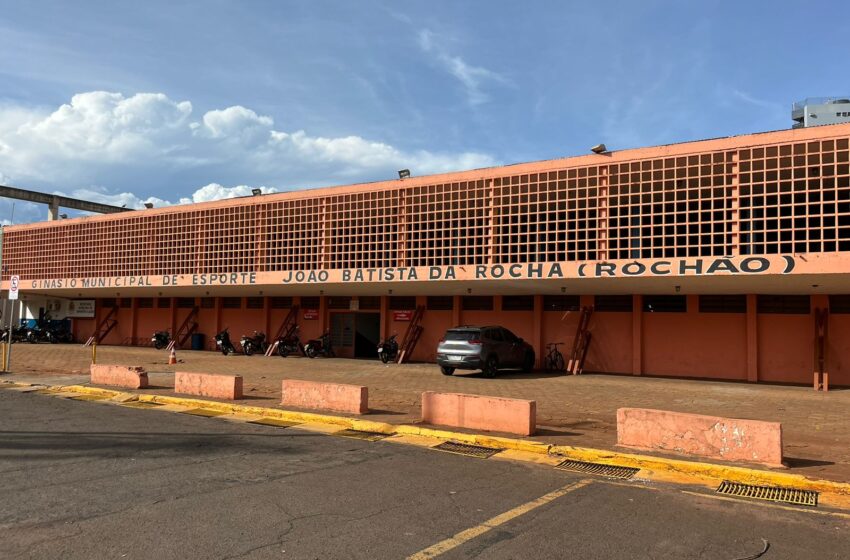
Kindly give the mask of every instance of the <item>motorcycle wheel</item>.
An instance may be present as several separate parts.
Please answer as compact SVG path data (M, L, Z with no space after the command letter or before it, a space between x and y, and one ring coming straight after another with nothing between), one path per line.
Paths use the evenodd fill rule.
M385 352L381 352L380 355L380 359L382 363L387 364L390 360L390 358L389 353Z
M158 340L154 342L154 345L155 349L160 350L162 350L166 345L162 341Z
M289 352L289 348L284 344L279 344L278 347L278 353L280 357L284 358L288 356Z
M254 351L254 347L252 343L246 343L244 344L243 345L243 351L245 355L249 356L253 355Z
M317 352L315 348L311 345L307 345L305 348L305 353L308 358L314 358L317 356Z

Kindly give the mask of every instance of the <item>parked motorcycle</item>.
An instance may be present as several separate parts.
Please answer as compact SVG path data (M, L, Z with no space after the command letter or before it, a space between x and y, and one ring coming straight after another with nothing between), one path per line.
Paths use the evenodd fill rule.
M152 336L151 340L155 349L160 350L165 348L169 345L170 341L170 334L166 331L156 331Z
M256 331L255 330L253 336L242 335L240 343L244 354L249 356L258 351L264 353L268 350L268 344L265 333Z
M330 358L335 356L331 343L331 336L329 331L323 334L318 339L314 339L307 342L304 347L304 353L309 358L314 358L319 355Z
M227 327L222 332L218 333L215 337L216 343L217 348L225 355L232 354L236 352L235 348L232 343L230 337Z
M28 328L15 326L12 330L12 343L25 341ZM8 329L3 329L0 332L0 341L4 342L8 342Z
M278 345L277 349L278 353L281 357L286 357L291 354L305 353L305 348L301 343L298 333L301 327L295 326L291 335L287 337L283 337L278 340Z
M399 351L398 343L396 340L397 335L395 333L380 343L377 349L378 355L381 361L385 364L396 359Z

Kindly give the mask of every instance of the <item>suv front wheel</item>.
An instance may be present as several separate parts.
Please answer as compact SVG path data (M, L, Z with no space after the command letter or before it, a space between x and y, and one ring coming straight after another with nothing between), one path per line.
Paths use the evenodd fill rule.
M455 368L453 367L441 366L440 369L442 374L448 376L450 376L454 374Z

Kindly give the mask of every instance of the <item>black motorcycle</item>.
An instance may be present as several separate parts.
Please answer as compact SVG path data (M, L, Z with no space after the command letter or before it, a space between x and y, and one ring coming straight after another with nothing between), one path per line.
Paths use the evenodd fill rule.
M151 340L155 349L160 350L164 349L169 345L170 341L170 334L166 331L156 331L152 336Z
M290 336L279 339L277 348L278 354L282 357L286 357L291 354L305 353L305 349L302 345L298 334L299 328L297 325Z
M265 333L256 331L255 330L253 336L243 335L240 342L244 354L249 356L254 354L256 352L260 352L265 353L268 348L268 344Z
M308 341L304 347L304 353L309 358L314 358L319 355L330 358L335 357L334 351L332 349L330 332L325 332L320 338Z
M398 343L396 340L397 335L395 333L380 343L377 349L378 355L381 361L385 364L396 359L399 351Z
M215 337L217 347L224 355L233 354L236 352L235 348L232 343L230 337L227 327L222 332L218 333Z

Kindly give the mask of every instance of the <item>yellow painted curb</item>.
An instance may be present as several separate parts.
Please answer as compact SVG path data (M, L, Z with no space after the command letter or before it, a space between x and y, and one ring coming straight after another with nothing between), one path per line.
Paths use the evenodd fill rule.
M850 496L850 484L825 480L810 479L802 475L754 469L730 465L724 465L625 453L615 451L567 446L552 446L551 453L559 455L567 459L631 467L675 475L684 475L710 481L725 480L756 485L779 486L790 486L799 489L833 493Z
M811 479L802 475L740 467L589 448L552 445L537 441L458 432L414 425L399 425L334 415L237 404L192 398L126 392L79 385L49 387L51 388L98 395L135 397L141 402L154 402L194 408L204 408L231 413L247 414L301 423L328 424L360 431L374 432L389 435L415 436L429 438L439 441L446 440L545 455L553 455L567 459L638 468L650 474L657 474L664 480L674 482L705 483L726 480L756 485L785 486L842 496L836 501L850 506L850 483Z

